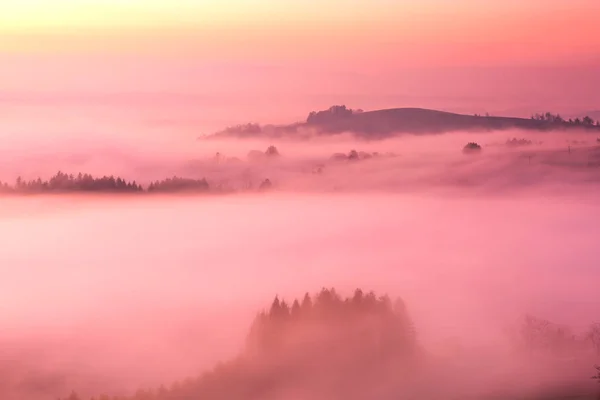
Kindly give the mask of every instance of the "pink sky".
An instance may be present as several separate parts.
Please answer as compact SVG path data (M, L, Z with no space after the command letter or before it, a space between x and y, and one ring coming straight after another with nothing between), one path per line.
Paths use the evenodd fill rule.
M54 95L108 93L184 93L198 95L231 96L275 95L293 97L322 95L343 99L350 96L369 96L375 100L354 106L366 108L387 105L382 96L405 96L417 106L439 106L443 101L419 102L419 98L438 98L450 102L470 98L484 106L499 102L506 108L513 104L544 102L546 106L569 104L582 109L597 109L600 102L600 80L596 72L600 66L600 3L595 0L508 0L502 1L448 0L330 0L324 4L315 0L281 2L272 0L233 0L225 2L202 0L24 0L0 4L0 94L7 96L49 93Z

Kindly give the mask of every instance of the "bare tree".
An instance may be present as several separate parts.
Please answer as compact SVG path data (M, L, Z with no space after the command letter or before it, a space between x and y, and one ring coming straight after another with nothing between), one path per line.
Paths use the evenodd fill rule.
M595 323L590 326L590 327L587 333L586 337L592 344L597 354L600 355L600 323Z

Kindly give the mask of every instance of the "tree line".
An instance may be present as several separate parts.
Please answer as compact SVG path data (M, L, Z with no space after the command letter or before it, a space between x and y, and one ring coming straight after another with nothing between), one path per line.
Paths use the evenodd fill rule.
M205 178L199 179L186 178L175 176L151 182L146 188L134 180L130 181L117 176L109 176L95 177L90 174L80 173L76 175L64 173L60 171L45 181L40 178L29 180L18 177L13 185L0 181L0 194L33 194L56 193L160 193L186 192L203 193L213 190L221 190L218 186L212 187ZM272 182L267 178L262 183L259 189L263 191L272 188Z
M333 105L329 109L321 111L311 111L306 119L306 123L311 124L315 124L326 123L330 122L335 121L341 118L346 118L356 114L362 113L364 111L361 109L354 109L348 108L344 105Z
M594 119L588 116L581 118L578 117L574 119L570 118L569 119L565 119L558 114L553 114L549 112L541 114L537 113L531 116L532 121L533 120L545 122L553 124L561 124L581 126L595 126L600 127L600 120L594 121Z
M95 177L89 174L84 174L80 173L77 175L67 174L60 171L46 181L40 178L29 180L18 177L14 185L11 185L5 182L0 182L0 191L3 193L37 193L60 192L138 192L143 191L143 187L134 181L128 181L120 177L110 176Z

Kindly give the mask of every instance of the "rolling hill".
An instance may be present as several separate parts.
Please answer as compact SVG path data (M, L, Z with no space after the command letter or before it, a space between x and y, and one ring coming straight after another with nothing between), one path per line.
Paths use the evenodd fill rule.
M287 125L264 125L252 124L233 126L211 135L215 137L231 136L236 137L264 137L301 136L316 133L322 135L350 132L360 137L371 139L382 138L404 133L421 134L431 134L455 131L488 131L512 129L537 130L539 131L577 129L592 130L600 132L600 125L592 120L564 120L557 115L547 114L528 119L513 117L468 115L421 108L399 108L370 111L354 110L341 106L332 106L327 110L310 113L306 121Z

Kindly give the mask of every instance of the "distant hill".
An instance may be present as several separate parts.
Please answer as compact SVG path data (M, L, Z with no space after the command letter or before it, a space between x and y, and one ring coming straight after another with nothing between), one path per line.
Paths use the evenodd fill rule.
M464 131L487 131L513 129L536 130L540 131L574 129L583 129L600 131L600 125L591 118L570 120L564 120L560 116L549 113L533 116L529 119L513 117L470 115L460 114L428 109L416 108L399 108L370 111L355 110L342 106L331 106L328 110L310 113L306 121L287 125L268 125L250 124L231 127L214 134L214 137L232 136L239 137L255 137L259 136L276 137L292 135L302 136L314 133L326 135L347 132L351 132L362 137L375 139L404 133L425 134L440 133L459 130Z

